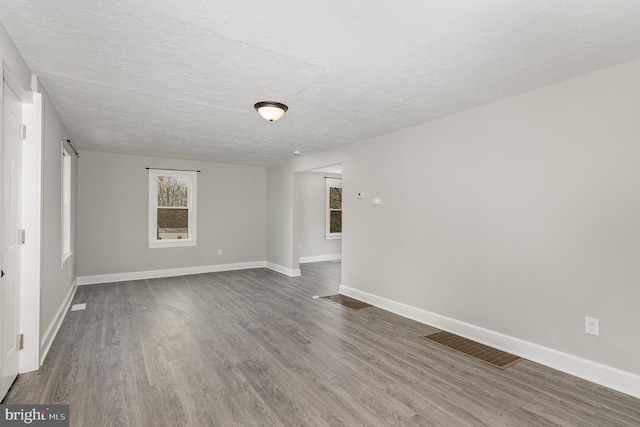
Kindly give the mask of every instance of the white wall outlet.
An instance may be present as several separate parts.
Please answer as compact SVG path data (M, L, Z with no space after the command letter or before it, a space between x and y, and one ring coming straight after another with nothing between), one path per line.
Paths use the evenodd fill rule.
M585 333L590 335L599 336L599 319L589 317L585 317Z
M357 195L357 199L364 199L365 197L365 193L363 192L358 192Z
M222 255L223 251L222 253L222 249L218 249L217 251L217 255L219 256Z

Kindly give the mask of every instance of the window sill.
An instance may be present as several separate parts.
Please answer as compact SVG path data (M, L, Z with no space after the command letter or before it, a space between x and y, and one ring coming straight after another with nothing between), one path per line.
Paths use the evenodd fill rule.
M62 254L61 263L61 270L64 270L73 255L73 253L64 253L66 254Z
M342 235L340 234L335 234L331 235L325 235L325 240L334 240L341 239L342 237Z
M197 240L184 240L179 240L161 241L149 242L149 248L163 248L180 247L197 246Z

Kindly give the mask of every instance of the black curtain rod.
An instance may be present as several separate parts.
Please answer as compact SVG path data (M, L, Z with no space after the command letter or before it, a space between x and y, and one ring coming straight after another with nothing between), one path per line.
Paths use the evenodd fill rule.
M71 142L71 140L69 139L63 139L63 142L65 142L69 144L69 145L72 149L76 155L77 158L79 158L79 154L78 152Z
M184 170L180 169L162 168L154 168L146 167L147 170L163 170L176 171L180 171L195 172L199 173L202 171L198 170Z

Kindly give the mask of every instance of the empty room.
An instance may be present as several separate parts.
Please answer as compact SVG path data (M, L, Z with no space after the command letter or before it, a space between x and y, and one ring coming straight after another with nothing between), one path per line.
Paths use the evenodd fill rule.
M2 137L0 225L0 425L139 426L640 426L640 2L634 0L538 1L526 0L367 2L233 1L45 1L3 0L0 4L0 59L2 63Z

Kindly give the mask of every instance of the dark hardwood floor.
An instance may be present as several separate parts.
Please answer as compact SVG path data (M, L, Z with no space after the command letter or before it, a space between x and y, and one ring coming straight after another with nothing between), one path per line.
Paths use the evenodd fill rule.
M360 425L473 426L640 426L640 400L524 360L503 371L420 338L435 329L373 307L356 311L314 296L338 293L340 263L302 264L303 277L289 278L265 269L259 269L79 287L73 303L88 303L85 311L69 312L42 368L34 373L20 375L3 403L47 404L70 403L71 426L88 427L115 426L292 426L305 425L356 426Z

